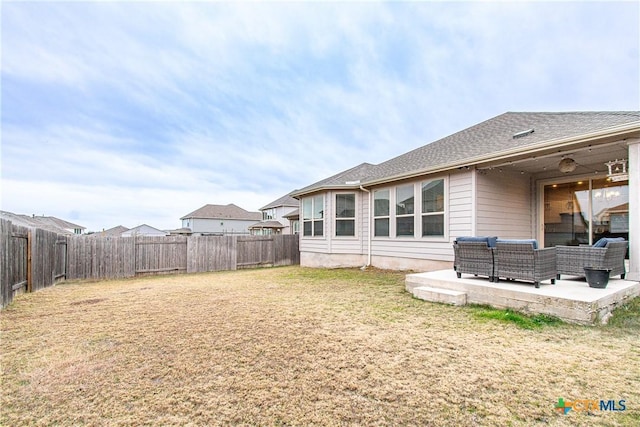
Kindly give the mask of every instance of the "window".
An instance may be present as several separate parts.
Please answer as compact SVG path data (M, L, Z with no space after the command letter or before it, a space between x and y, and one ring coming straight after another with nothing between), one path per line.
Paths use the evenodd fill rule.
M374 191L374 236L379 237L389 237L389 226L390 204L389 198L390 194L389 189L385 190L378 190Z
M414 236L414 187L412 183L411 185L400 186L396 188L396 236Z
M275 217L275 210L276 209L272 208L263 211L263 220L273 220Z
M355 194L352 193L348 194L337 194L336 197L335 213L336 223L336 236L355 236Z
M436 179L438 180L427 181L422 183L422 237L428 237L436 236L440 237L444 236L444 179Z
M324 209L323 196L321 195L303 199L303 236L323 236L323 227Z
M551 247L559 245L570 245L593 244L603 237L622 237L629 241L629 181L610 181L606 178L594 178L575 181L545 185L543 190L544 198L543 214L544 238L544 247Z

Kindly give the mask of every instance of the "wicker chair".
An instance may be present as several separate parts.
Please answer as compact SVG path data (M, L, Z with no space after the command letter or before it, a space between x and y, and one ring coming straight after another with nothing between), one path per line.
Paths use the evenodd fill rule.
M504 241L498 240L494 254L495 264L495 281L498 282L500 278L528 281L532 281L537 289L540 287L540 282L544 280L551 279L551 283L555 285L556 273L556 248L551 248L537 249L537 243L533 240L524 240Z
M585 277L584 267L590 267L596 269L610 270L610 276L615 276L620 275L621 279L625 279L625 257L628 245L626 240L619 241L607 240L605 247L589 246L557 246L557 278L560 279L561 274Z
M454 243L454 269L459 279L463 273L489 277L490 281L494 281L494 262L493 247L496 237L460 237Z

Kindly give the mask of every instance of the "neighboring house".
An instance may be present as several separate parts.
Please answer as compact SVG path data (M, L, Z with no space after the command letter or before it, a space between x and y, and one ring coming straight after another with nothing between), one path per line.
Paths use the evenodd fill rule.
M262 221L250 226L251 233L255 235L286 234L297 234L299 227L298 219L295 215L291 216L290 214L299 209L299 201L288 194L266 205L259 210L262 212Z
M147 236L166 236L169 234L166 232L158 229L148 225L143 224L128 230L121 233L121 237L126 237Z
M188 228L192 230L193 235L216 235L239 234L249 234L249 227L261 220L262 216L261 212L250 212L243 209L234 204L220 205L208 204L190 213L181 218L182 224L182 228Z
M178 228L180 229L171 230L170 229L169 234L173 236L179 235L184 236L189 236L193 235L192 230L189 228Z
M122 233L123 233L129 230L128 228L121 225L114 227L103 231L90 234L91 237L121 237Z
M299 212L299 208L296 209L288 213L283 216L285 219L289 220L291 229L291 234L295 234L295 235L299 234L300 229Z
M7 211L0 211L0 215L3 219L10 220L14 224L27 227L38 228L62 234L73 235L81 235L86 229L85 227L51 216L43 216L15 214Z
M302 265L335 267L371 265L384 268L426 270L450 268L453 258L452 242L460 235L490 235L505 238L535 238L544 246L592 243L600 237L614 234L626 237L630 241L629 279L640 280L640 222L628 220L640 217L640 111L624 112L506 113L377 165L365 163L291 193L300 200L302 227L300 246ZM605 221L602 212L615 211L615 220Z

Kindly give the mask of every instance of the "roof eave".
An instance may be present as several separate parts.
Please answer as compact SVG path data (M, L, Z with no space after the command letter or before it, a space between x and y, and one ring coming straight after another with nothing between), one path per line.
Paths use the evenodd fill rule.
M254 218L243 218L223 217L207 217L194 216L190 217L185 217L181 218L181 220L186 219L202 219L223 220L232 220L251 221L255 221L259 220L258 217ZM259 216L262 217L262 215Z
M618 126L586 134L544 141L525 147L520 147L510 150L469 158L446 164L440 165L435 168L427 168L418 170L403 174L399 174L374 180L364 181L361 185L368 187L372 186L400 180L409 179L428 174L435 174L450 171L461 167L473 165L481 163L505 160L511 157L532 154L551 148L565 148L572 145L587 142L605 137L614 137L636 132L640 132L640 122L633 122L633 123Z
M307 189L308 190L302 190L296 191L292 193L292 197L296 198L300 196L317 192L321 191L336 190L354 190L360 188L360 184L356 185L340 185L334 184L336 185L323 185Z

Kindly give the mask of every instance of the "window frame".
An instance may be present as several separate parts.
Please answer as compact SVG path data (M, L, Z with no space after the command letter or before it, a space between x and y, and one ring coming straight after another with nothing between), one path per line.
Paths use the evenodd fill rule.
M441 177L421 181L420 184L420 235L422 239L434 239L441 240L446 238L447 234L447 186L445 177ZM442 198L441 202L442 206L441 210L437 210L425 212L424 190L426 185L436 182L437 181L442 181ZM430 216L442 216L442 234L434 235L425 235L424 218ZM438 202L436 199L436 205Z
M334 225L333 236L337 238L348 238L348 239L357 237L357 226L358 198L356 192L336 192L333 197L334 205L333 210L334 218ZM349 195L353 196L353 217L339 217L337 211L339 207L338 204L338 198L341 196L349 196ZM338 222L352 222L353 226L353 234L338 234Z
M373 190L373 238L390 238L391 234L391 211L392 201L391 197L392 193L391 188L383 188L379 189ZM382 215L376 215L376 193L382 193L387 192L386 197L387 205L386 214ZM376 221L380 220L382 221L386 220L387 224L387 235L380 235L376 234ZM379 200L385 200L384 198Z
M306 238L319 238L324 237L325 231L324 219L326 215L324 215L326 203L324 194L306 197L302 199L302 236ZM305 203L310 201L310 217L306 217L307 213ZM310 224L310 234L306 234L305 225ZM321 210L319 212L317 204L318 200L322 202ZM321 232L317 234L317 225L321 224ZM315 216L319 213L319 216Z
M415 183L410 183L408 184L403 184L395 186L394 191L395 200L394 201L394 224L395 228L394 232L395 238L400 239L415 238L416 232L416 192ZM398 209L400 206L398 199L399 198L398 191L403 188L411 188L413 203L411 213L406 213L398 214ZM398 220L411 218L411 234L399 234Z

